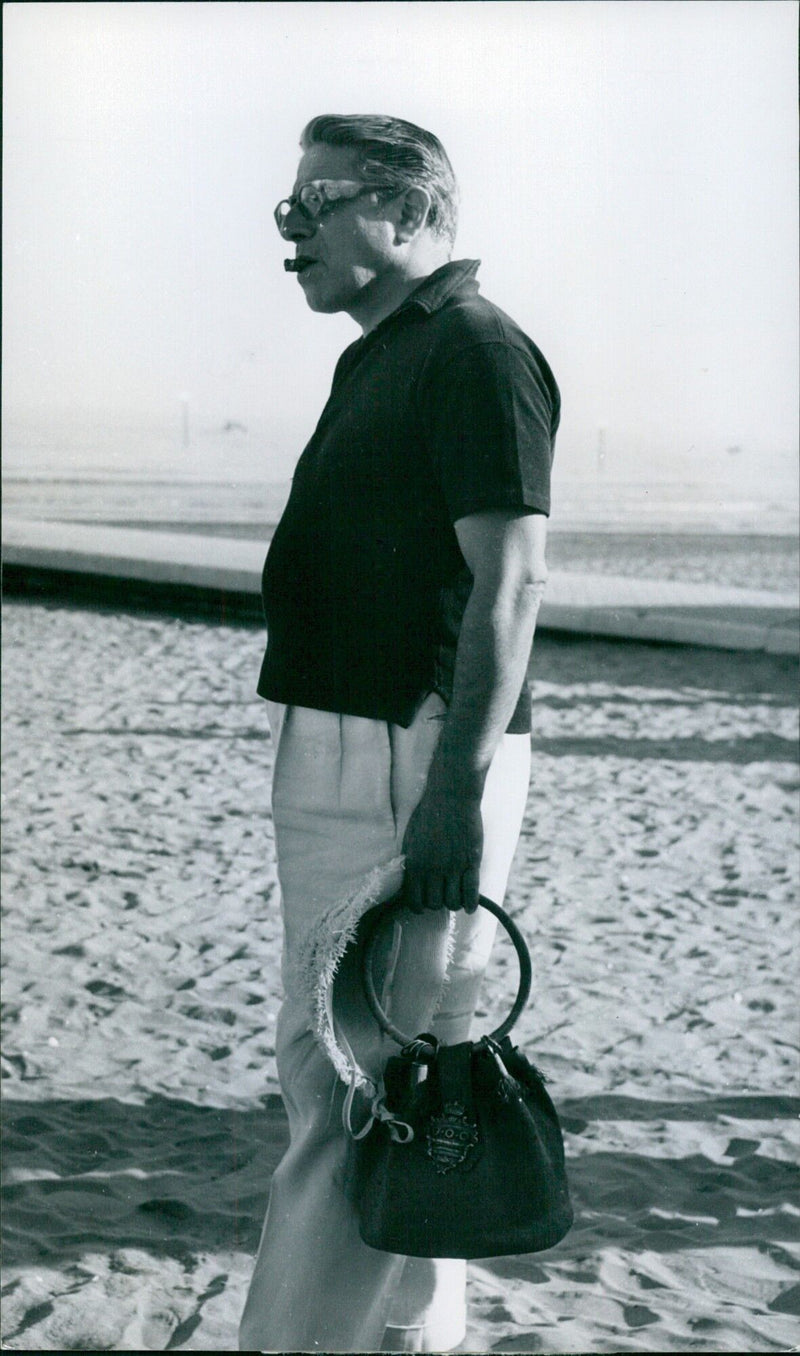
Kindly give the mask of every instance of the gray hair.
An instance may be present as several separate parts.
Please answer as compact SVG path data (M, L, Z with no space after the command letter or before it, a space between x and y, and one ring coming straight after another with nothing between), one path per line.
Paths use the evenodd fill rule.
M381 115L321 115L311 120L301 134L301 149L306 152L312 145L321 144L353 148L358 154L360 172L365 184L372 183L396 187L397 191L413 186L424 187L432 197L427 224L435 235L443 237L452 245L456 235L458 208L458 187L450 161L440 141L431 133L405 120Z

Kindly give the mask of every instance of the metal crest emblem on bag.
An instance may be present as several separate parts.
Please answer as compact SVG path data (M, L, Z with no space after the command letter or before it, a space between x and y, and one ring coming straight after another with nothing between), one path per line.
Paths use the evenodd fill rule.
M426 1133L426 1153L431 1158L438 1173L446 1173L462 1165L479 1142L477 1126L468 1114L463 1104L456 1102L450 1102L445 1104L440 1114L430 1120Z

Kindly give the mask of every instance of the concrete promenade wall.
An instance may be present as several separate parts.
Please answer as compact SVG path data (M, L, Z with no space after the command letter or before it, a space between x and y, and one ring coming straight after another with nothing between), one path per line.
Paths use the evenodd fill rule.
M3 587L7 595L68 598L130 606L161 606L197 610L226 619L260 617L260 583L265 549L261 543L231 538L10 518L3 523ZM612 575L552 571L538 622L541 629L641 640L789 654L800 654L800 615L796 594Z

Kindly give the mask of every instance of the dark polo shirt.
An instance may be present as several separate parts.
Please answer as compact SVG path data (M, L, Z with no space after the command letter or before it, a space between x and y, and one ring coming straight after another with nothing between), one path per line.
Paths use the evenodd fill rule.
M560 406L558 388L543 354L509 317L478 294L477 262L460 260L434 271L383 323L344 350L335 370L331 393L314 434L297 464L289 499L270 546L263 574L263 599L269 639L258 686L259 695L275 701L409 725L424 697L433 690L450 702L458 632L473 579L461 554L453 524L467 515L500 509L549 514L551 462ZM508 730L530 729L530 699L526 684Z

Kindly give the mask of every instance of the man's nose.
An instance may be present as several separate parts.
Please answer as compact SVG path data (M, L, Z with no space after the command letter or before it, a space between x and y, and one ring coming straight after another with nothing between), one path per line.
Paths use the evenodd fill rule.
M316 223L296 207L292 207L284 219L282 226L282 233L285 239L294 243L309 239L315 233Z

